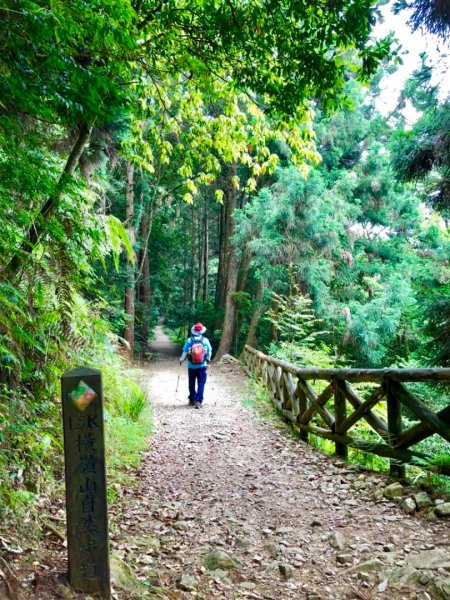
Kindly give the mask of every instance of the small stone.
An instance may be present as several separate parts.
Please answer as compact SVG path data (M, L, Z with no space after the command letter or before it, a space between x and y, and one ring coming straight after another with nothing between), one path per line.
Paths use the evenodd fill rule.
M435 499L434 502L435 506L437 506L445 503L446 502L442 499Z
M330 568L326 568L324 571L324 574L328 576L332 576L335 575L335 571L334 570Z
M431 499L426 492L422 491L419 492L413 495L413 498L418 508L420 509L429 507L433 505L433 503Z
M249 538L241 537L236 539L236 546L237 546L242 549L247 549L251 547L252 543L252 542Z
M173 528L176 530L185 530L189 528L189 526L188 522L184 521L177 521L173 523Z
M400 504L400 509L405 513L409 515L411 515L415 513L416 509L416 503L413 498L409 497L403 500Z
M432 508L427 511L425 515L425 519L430 522L434 522L438 520L438 518L436 514L435 513L435 508Z
M344 536L339 532L336 532L330 536L328 542L329 540L330 545L337 550L341 551L345 549L346 544Z
M276 558L281 552L281 547L277 544L271 543L266 545L266 549L268 553L272 558Z
M195 590L197 586L197 582L195 578L195 577L185 574L184 573L181 577L180 581L178 583L178 588L184 591L190 591Z
M311 522L311 527L319 527L323 526L323 524L320 520L316 519Z
M380 560L376 559L371 559L373 560L366 561L358 564L346 570L345 573L357 573L379 571L385 566Z
M433 600L450 600L450 579L446 579L436 578L434 581L432 586L430 590Z
M207 569L211 571L219 569L228 570L238 569L242 568L241 563L232 557L232 556L225 551L218 549L212 551L206 556L205 561L205 565Z
M423 570L428 569L450 568L450 558L444 550L440 549L436 549L419 553L408 557L407 562L412 567Z
M349 564L353 562L353 555L349 553L341 553L336 555L336 559L337 563L342 564Z
M407 585L415 584L419 582L422 575L420 571L410 566L406 566L395 570L389 573L389 583L394 587L401 587Z
M248 582L242 582L237 585L238 588L244 590L251 591L255 589L256 588L256 584L254 582L250 582L246 581Z
M115 587L124 591L127 592L134 590L137 584L137 579L130 567L121 559L116 556L111 556L110 563L111 579Z
M279 527L281 528L277 528L276 533L280 535L284 535L287 534L292 533L295 531L294 528L290 527Z
M442 518L446 518L450 517L450 502L447 502L436 506L435 511L434 511L437 517Z
M377 591L380 592L385 592L388 587L388 579L384 579L377 587Z
M405 492L405 488L398 482L394 482L386 487L383 492L384 497L391 500L395 500L398 499L403 496Z
M210 577L214 579L223 580L227 579L229 575L230 574L226 571L219 569L218 569L210 572Z
M289 564L284 563L280 563L278 566L281 576L286 580L290 579L293 577L294 573L294 568Z

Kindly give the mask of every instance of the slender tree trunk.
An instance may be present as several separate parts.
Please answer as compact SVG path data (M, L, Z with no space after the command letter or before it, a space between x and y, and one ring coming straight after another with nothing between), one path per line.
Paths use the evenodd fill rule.
M135 269L132 263L128 261L127 268L127 279L125 295L125 312L127 319L123 337L128 344L130 356L133 357L134 353L135 337ZM133 220L134 218L134 166L131 160L126 161L126 179L127 183L126 192L126 219L125 221L128 235L133 246L135 242L135 236Z
M202 291L203 289L204 273L204 252L205 248L204 239L204 221L203 223L204 215L204 206L206 203L205 201L202 207L201 218L201 222L198 227L198 266L197 289L197 295L198 299L203 299L203 295Z
M216 283L215 304L215 309L216 311L224 307L225 303L225 294L227 279L227 268L226 266L228 250L228 238L226 232L228 219L226 201L221 207L219 215L219 263Z
M256 306L252 316L245 344L255 348L257 347L256 336L257 326L260 318L262 314L266 311L267 307L262 303L263 287L263 282L258 282L255 299Z
M89 125L83 124L80 128L77 139L67 160L64 169L56 186L55 191L52 197L48 198L44 205L41 209L38 217L26 234L20 247L7 266L7 269L10 275L15 275L21 268L27 257L33 250L44 231L44 223L56 208L63 192L67 184L73 177L78 166L81 156L89 141L93 125Z
M248 245L246 245L244 251L240 264L238 274L237 288L236 291L239 292L245 292L248 277L248 273L251 259L251 251ZM234 335L234 351L236 355L237 351L239 340L239 333L240 311L239 306L236 306L235 314Z
M209 229L208 208L208 204L205 200L204 211L204 217L203 221L204 233L203 243L204 241L203 259L204 263L203 268L204 277L203 294L203 302L207 303L209 294L209 283L208 279L209 269Z
M191 255L190 260L191 274L190 300L190 305L192 309L195 305L196 295L196 281L195 274L196 240L195 213L194 206L192 205L191 210Z
M140 225L140 241L141 247L139 261L138 296L142 306L140 336L145 346L148 344L150 315L151 315L151 296L150 273L150 265L148 251L148 246L152 230L154 214L156 209L156 202L152 200L142 218ZM144 198L142 193L141 201L143 204Z
M238 263L234 244L231 240L235 231L235 222L233 214L237 203L237 194L236 189L232 183L232 178L236 173L236 165L231 165L228 170L226 194L225 192L227 218L226 229L227 248L226 275L227 284L226 289L225 313L220 344L215 359L218 360L225 354L229 353L231 349L233 341L236 315L236 307L233 296L237 289L238 269Z
M279 338L277 325L273 324L272 327L272 341L277 342ZM275 301L274 300L273 309L273 313L276 320L279 310L279 303Z
M247 283L248 275L252 253L248 245L246 245L240 264L238 284L237 287L237 291L245 291Z
M140 263L140 281L138 291L140 300L142 304L142 324L140 334L144 345L147 345L149 336L149 325L151 309L151 297L150 274L148 251L148 242L151 232L152 216L151 211L144 215L140 227L141 242L143 245L141 252Z

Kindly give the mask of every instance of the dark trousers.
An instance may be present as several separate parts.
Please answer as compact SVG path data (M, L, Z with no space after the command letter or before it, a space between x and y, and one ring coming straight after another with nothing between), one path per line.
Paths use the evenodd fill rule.
M204 388L207 378L207 367L194 368L196 369L188 368L189 384L189 399L192 401L201 403L203 402Z

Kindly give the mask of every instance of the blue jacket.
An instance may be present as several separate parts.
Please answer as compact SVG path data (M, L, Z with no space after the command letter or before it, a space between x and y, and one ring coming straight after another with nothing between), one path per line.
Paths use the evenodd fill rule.
M196 369L206 367L208 362L211 360L212 350L209 340L201 335L196 336L192 335L185 343L183 347L183 353L181 357L181 361L185 358L193 344L200 342L202 343L206 350L205 360L201 363L195 364L188 360L188 368L192 369Z

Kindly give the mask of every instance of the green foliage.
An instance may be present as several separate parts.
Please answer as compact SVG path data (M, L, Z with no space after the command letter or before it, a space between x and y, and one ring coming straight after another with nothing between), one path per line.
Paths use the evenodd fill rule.
M321 340L327 332L321 331L322 320L317 318L312 307L312 300L300 293L299 286L295 285L291 288L289 296L284 297L274 292L271 296L276 308L266 312L266 318L276 330L280 341L272 343L268 350L271 355L299 366L313 366L331 368L334 364L332 353L328 347Z

